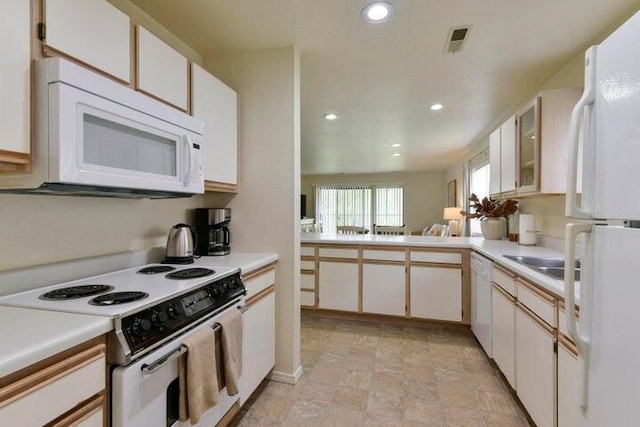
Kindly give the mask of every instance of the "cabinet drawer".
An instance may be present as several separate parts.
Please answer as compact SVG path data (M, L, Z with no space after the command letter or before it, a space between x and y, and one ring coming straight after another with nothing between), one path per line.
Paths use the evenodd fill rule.
M502 269L495 264L494 265L492 273L493 281L506 291L512 296L515 297L517 294L515 278L515 275Z
M300 266L301 270L315 270L315 261L311 260L301 260Z
M315 247L313 246L301 246L300 253L301 256L315 256Z
M300 288L304 290L315 290L315 274L301 274L301 277Z
M324 248L320 247L319 250L319 257L337 258L358 259L358 248L349 249L329 248Z
M312 292L309 291L301 290L300 297L300 304L303 306L307 306L311 307L315 306L315 292L311 291Z
M271 265L255 271L243 276L243 281L247 291L246 299L275 284L275 269L273 265Z
M529 309L548 324L553 327L557 327L557 301L554 297L539 289L533 285L523 281L521 279L517 279L517 289L518 301Z
M460 253L446 252L441 252L411 251L410 260L414 262L446 263L451 264L461 264L462 260L462 256Z
M0 417L3 425L23 426L32 425L42 425L53 420L62 414L72 409L81 402L105 389L105 375L106 363L105 352L106 346L101 344L95 346L39 371L25 378L0 389Z
M376 260L401 261L405 261L405 251L395 251L387 250L389 251L381 250L363 250L363 259Z

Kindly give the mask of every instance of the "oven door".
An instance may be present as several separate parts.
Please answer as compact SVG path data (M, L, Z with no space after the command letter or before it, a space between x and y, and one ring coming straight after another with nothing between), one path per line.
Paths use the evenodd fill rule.
M218 320L230 310L239 309L243 312L245 303L241 301L172 340L156 350L126 366L116 367L112 372L111 395L111 418L113 427L149 426L165 426L191 426L190 421L180 422L178 410L179 383L178 378L178 359L184 339L202 328L215 328ZM220 390L218 404L203 414L196 426L215 426L239 398L239 394L231 397L227 394L222 365L222 356L220 340L220 328L216 332L216 359Z

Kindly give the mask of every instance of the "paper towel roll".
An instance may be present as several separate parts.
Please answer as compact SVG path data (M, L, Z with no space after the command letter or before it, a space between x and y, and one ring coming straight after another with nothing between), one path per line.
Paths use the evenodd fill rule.
M536 227L535 215L524 214L520 214L519 217L519 244L529 246L535 246L537 242Z

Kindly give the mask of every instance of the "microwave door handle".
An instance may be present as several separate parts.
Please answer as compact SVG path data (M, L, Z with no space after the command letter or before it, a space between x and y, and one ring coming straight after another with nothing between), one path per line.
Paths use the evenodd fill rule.
M192 160L190 146L190 141L188 135L185 135L183 139L183 166L185 170L183 177L183 184L185 187L189 185L190 180L192 165ZM184 160L187 159L187 162Z

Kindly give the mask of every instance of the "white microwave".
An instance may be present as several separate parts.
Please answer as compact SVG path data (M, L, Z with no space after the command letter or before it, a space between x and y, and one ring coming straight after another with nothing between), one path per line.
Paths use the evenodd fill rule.
M203 122L171 107L61 58L48 58L35 61L32 172L0 177L1 191L141 198L187 197L205 191L201 157L204 128Z

